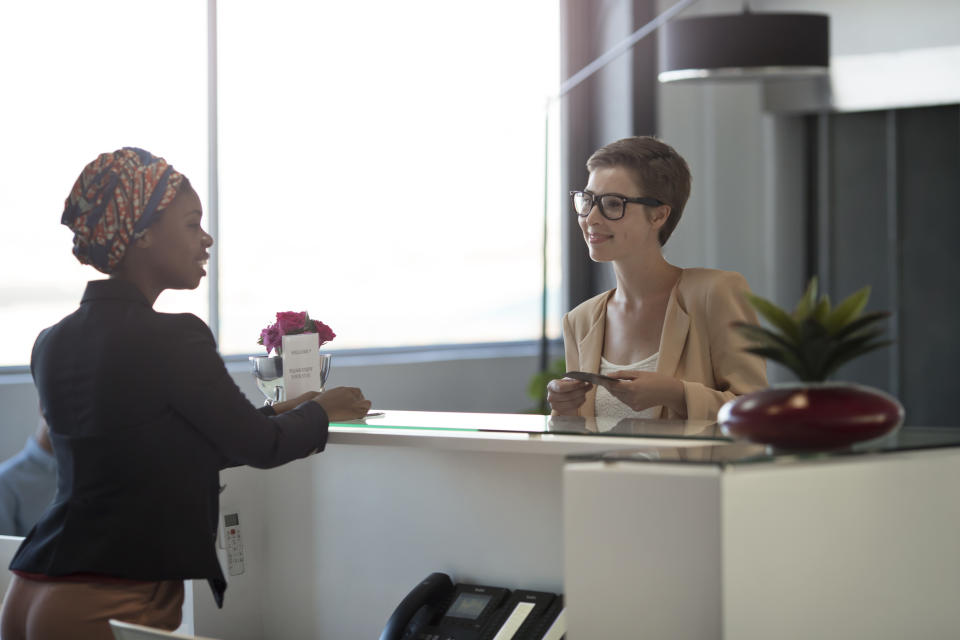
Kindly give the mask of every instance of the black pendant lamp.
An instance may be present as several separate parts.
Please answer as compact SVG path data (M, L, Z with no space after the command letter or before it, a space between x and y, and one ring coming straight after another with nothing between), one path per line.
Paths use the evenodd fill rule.
M745 79L823 75L827 73L829 61L829 23L827 15L808 13L756 13L746 9L741 14L709 15L674 20L663 26L660 42L660 82L705 79Z

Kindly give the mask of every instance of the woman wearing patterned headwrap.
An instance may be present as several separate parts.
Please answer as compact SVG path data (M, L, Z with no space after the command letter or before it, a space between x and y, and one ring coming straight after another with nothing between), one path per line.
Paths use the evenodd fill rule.
M58 465L57 496L20 547L9 568L15 573L0 614L0 634L5 640L110 639L109 618L172 630L180 624L184 579L206 578L220 606L226 584L215 553L220 469L242 463L262 468L274 467L324 449L329 419L361 418L370 405L358 388L338 388L257 410L246 399L226 371L208 327L192 314L161 314L151 308L164 289L195 289L200 283L213 239L201 228L202 206L188 180L163 160L140 149L126 148L99 156L83 170L66 201L62 222L74 232L74 255L111 277L88 283L79 309L39 335L30 362Z

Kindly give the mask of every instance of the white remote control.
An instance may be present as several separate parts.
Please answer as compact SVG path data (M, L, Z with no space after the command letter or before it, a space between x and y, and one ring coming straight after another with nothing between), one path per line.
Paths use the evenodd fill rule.
M225 547L227 555L229 576L244 574L244 564L243 547L239 521L239 517L237 513L224 514L224 533Z

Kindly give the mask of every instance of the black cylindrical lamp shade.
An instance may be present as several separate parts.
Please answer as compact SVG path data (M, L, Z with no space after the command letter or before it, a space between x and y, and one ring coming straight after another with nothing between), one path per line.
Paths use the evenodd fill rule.
M806 13L761 13L746 12L739 14L693 17L668 22L661 33L659 81L664 82L702 78L747 78L759 76L812 75L826 73L829 62L829 24L827 15Z

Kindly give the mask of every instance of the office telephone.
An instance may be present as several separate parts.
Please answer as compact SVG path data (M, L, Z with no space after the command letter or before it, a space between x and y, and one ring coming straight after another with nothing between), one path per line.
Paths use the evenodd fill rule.
M380 640L562 640L566 630L562 596L546 592L523 590L511 591L505 588L466 584L454 584L448 575L443 573L432 573L414 587L395 609L380 636Z

